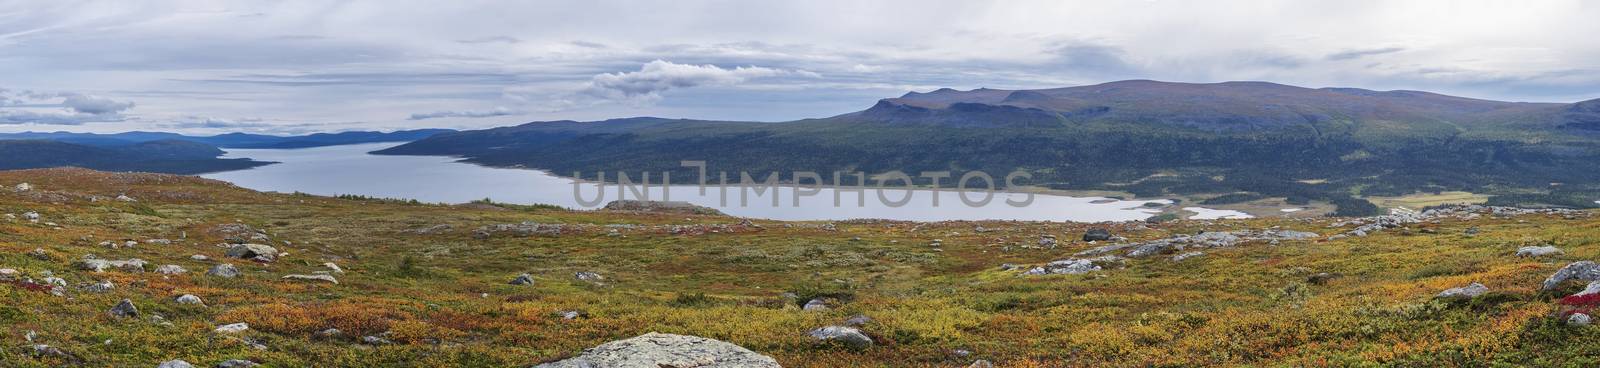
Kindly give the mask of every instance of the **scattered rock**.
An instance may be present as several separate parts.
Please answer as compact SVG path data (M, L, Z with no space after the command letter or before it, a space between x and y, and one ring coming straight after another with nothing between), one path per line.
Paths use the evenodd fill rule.
M808 334L819 341L835 341L852 348L861 349L867 348L873 345L872 339L853 327L837 326L828 326L811 330Z
M259 364L249 360L235 359L231 359L219 363L214 366L216 368L250 368L259 366Z
M299 274L290 274L282 277L282 279L289 280L316 281L321 281L337 284L339 283L333 276L324 274L311 275Z
M368 335L370 336L363 336L362 342L369 345L388 345L393 343L392 341L382 337Z
M115 286L110 280L105 280L98 283L90 284L86 286L83 286L83 290L93 293L104 293L109 292L115 288Z
M343 274L344 270L336 264L332 262L327 262L322 265L331 271L331 272L339 274Z
M196 261L207 261L210 259L208 256L197 254L190 256L190 259Z
M1480 283L1475 282L1467 286L1448 289L1438 294L1435 298L1448 299L1469 299L1489 292L1490 289Z
M1103 256L1099 257L1086 259L1070 259L1051 262L1043 266L1037 267L1023 273L1023 275L1030 276L1061 274L1081 274L1113 267L1118 268L1124 266L1124 258L1113 256Z
M207 271L206 275L228 278L238 277L241 273L233 264L217 264Z
M1205 254L1202 252L1195 251L1191 252L1187 252L1178 254L1173 256L1171 260L1175 262L1180 262L1184 260L1196 257L1202 256Z
M38 222L41 217L39 213L30 211L23 213L23 219L27 220L31 222Z
M115 200L125 202L137 202L137 200L124 194L119 194L115 199Z
M558 312L562 319L567 320L571 320L584 319L588 318L588 314L584 312L580 311L572 310Z
M180 304L200 305L204 306L203 300L199 297L195 295L189 294L185 294L179 296L174 299L174 301Z
M439 234L451 231L453 227L447 224L440 224L424 228L411 230L411 233L419 235L430 235Z
M986 360L978 359L966 367L969 368L993 368L994 366L992 363Z
M511 285L533 285L534 281L531 275L525 273L518 276L511 281L510 282Z
M1041 235L1041 236L1037 244L1041 247L1049 249L1053 249L1057 247L1057 238L1053 235Z
M1082 237L1082 240L1086 242L1110 240L1112 236L1108 229L1101 228L1096 228L1088 230Z
M328 328L315 333L316 336L325 338L336 337L342 335L342 331L336 328Z
M155 269L155 272L160 274L171 275L183 274L187 272L186 269L178 265L170 265L166 265L160 266Z
M1568 264L1553 274L1544 281L1542 285L1542 290L1551 290L1556 288L1561 283L1568 280L1591 281L1600 280L1600 265L1592 261L1579 261Z
M19 192L27 192L33 190L33 185L26 183L21 183L14 186L14 191Z
M52 259L51 255L45 250L41 248L36 248L27 254L31 257L39 260L48 261Z
M262 244L236 244L229 248L225 254L229 257L254 260L261 262L272 262L276 259L278 252L275 248Z
M234 323L219 326L215 328L213 332L221 334L229 334L241 332L249 330L248 324L244 323Z
M663 334L652 332L633 338L609 342L586 350L577 357L539 365L533 368L657 368L664 367L727 368L781 368L775 359L730 343L694 336Z
M595 283L600 283L606 279L602 276L593 272L576 272L575 275L575 279L586 282Z
M118 317L135 317L139 316L139 312L130 299L123 299L108 312L113 316Z
M818 298L808 301L802 308L802 310L807 311L825 311L830 309L826 301L822 298Z
M175 359L160 363L156 368L194 368L194 366L187 362L183 360L179 359Z
M1570 326L1589 326L1592 322L1592 318L1590 315L1583 313L1574 313L1568 317L1565 323Z
M1538 257L1552 255L1558 255L1563 253L1561 250L1553 246L1526 246L1518 249L1515 254L1518 257Z
M79 269L96 272L103 272L109 269L117 269L125 272L138 273L143 273L147 262L137 258L125 260L110 260L100 259L92 255L86 255L84 258L76 263Z
M857 327L864 325L873 321L873 319L865 315L856 315L849 318L844 321L844 326Z
M679 201L654 201L632 200L617 200L604 205L603 210L617 211L682 214L705 215L714 215L721 216L725 214L715 209Z
M58 348L41 344L31 345L31 354L36 357L47 358L56 358L64 361L69 365L78 365L82 363L83 359L76 355Z
M21 276L20 272L14 269L8 268L0 269L0 281L10 281L17 280Z

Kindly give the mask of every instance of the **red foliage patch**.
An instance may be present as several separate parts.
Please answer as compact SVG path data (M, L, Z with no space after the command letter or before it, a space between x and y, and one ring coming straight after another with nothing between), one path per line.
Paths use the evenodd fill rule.
M13 285L15 287L27 290L39 292L50 292L54 287L53 285L37 283L29 281L14 280L12 281L5 281L5 283Z

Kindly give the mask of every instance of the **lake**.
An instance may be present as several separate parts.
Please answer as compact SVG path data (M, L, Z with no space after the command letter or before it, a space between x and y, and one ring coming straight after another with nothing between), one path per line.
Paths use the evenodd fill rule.
M580 183L575 186L574 180L537 170L494 168L458 162L458 158L437 156L391 156L366 154L398 144L380 143L297 149L228 149L225 158L247 158L280 163L250 169L200 175L260 191L299 192L321 195L355 194L376 197L414 199L425 202L461 203L488 198L498 202L524 204L550 204L579 209L594 208L583 204L605 194L597 206L618 198L618 185L605 185L602 193L596 183ZM1160 211L1142 206L1148 203L1171 204L1166 200L1112 200L1100 197L1075 197L1035 194L1032 203L1022 207L1007 205L1006 200L1023 201L1028 195L1020 193L995 193L989 204L973 208L963 204L959 193L951 191L884 189L880 200L880 189L835 192L825 188L813 195L800 196L796 206L793 186L758 194L746 188L742 205L739 187L727 187L725 203L722 187L707 187L703 196L697 186L673 186L666 192L658 185L645 192L654 200L670 199L711 207L735 216L781 220L833 220L868 218L925 221L956 220L1011 220L1088 222L1142 220ZM1237 211L1200 209L1198 218L1249 217ZM968 200L979 201L985 196L981 193L967 193ZM692 182L694 178L674 178L674 182ZM632 191L624 191L630 199L638 199ZM777 207L771 202L775 194L779 199ZM895 208L887 203L906 202ZM841 204L835 207L835 194Z

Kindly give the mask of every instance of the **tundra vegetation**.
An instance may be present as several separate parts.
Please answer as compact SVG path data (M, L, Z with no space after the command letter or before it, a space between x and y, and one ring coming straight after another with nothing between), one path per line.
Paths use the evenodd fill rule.
M1545 291L1541 282L1571 262L1600 259L1600 219L1578 211L1450 217L1403 223L1336 218L1142 222L1096 224L1010 221L921 223L896 221L776 222L700 214L638 211L575 211L544 206L426 204L400 200L262 193L195 177L48 169L0 172L0 249L0 329L0 364L8 367L89 366L153 366L176 358L206 367L236 358L273 366L525 367L575 356L587 348L652 332L718 339L771 357L786 367L901 366L962 368L981 358L1001 367L1116 366L1594 366L1600 363L1600 328L1568 323L1596 302L1579 295L1584 282L1566 282ZM1108 244L1141 243L1202 232L1265 231L1318 233L1304 239L1245 240L1224 246L1185 249L1169 254L1081 264L1098 269L1072 274L1023 275L1030 269ZM849 324L870 340L819 339L813 334L847 332ZM1109 239L1088 243L1081 239L1092 228L1108 229Z

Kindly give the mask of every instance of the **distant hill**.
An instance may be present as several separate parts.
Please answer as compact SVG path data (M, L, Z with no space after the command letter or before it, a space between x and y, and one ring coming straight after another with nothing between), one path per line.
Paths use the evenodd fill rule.
M404 142L413 141L431 136L435 134L455 131L448 129L420 129L389 132L376 132L366 131L331 133L320 133L296 136L282 136L240 133L233 133L209 136L187 136L174 133L154 132L132 132L105 134L61 132L41 133L0 133L0 140L11 139L31 139L48 140L104 147L108 147L163 140L180 140L201 143L223 148L303 148L350 144L386 142Z
M106 147L47 140L0 140L0 165L0 170L57 167L79 167L110 171L132 171L189 174L245 169L271 163L242 159L218 159L224 153L220 149L200 143L176 140L161 140Z
M1143 196L1178 194L1249 192L1298 200L1323 200L1341 204L1342 215L1372 213L1376 207L1352 197L1452 190L1515 194L1544 205L1591 206L1600 187L1600 100L1568 104L1489 101L1416 91L1376 91L1348 88L1315 89L1261 82L1197 84L1136 80L1088 86L1034 90L940 90L881 100L866 110L832 117L779 123L730 122L637 118L589 122L559 121L441 134L378 152L382 154L455 155L486 165L535 167L566 175L578 170L591 179L596 171L672 171L677 181L697 174L679 166L680 160L708 160L713 172L831 171L984 171L998 175L1019 169L1033 174L1032 184L1064 189L1120 190Z

